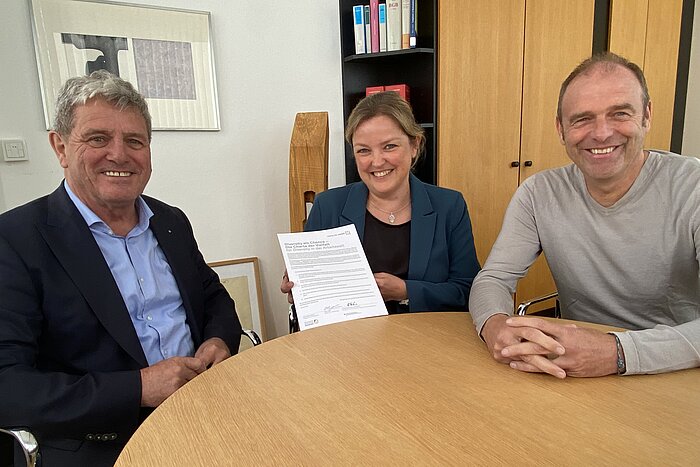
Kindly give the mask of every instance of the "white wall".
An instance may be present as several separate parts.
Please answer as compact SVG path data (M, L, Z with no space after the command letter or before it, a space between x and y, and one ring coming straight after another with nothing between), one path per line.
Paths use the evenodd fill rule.
M700 157L700 1L696 0L695 7L691 52L685 117L682 150L683 155L691 155L696 157Z
M275 337L287 332L286 298L278 291L283 265L275 234L289 230L288 197L288 165L289 143L295 113L305 111L328 111L330 119L330 186L344 185L338 1L319 0L263 2L252 0L225 1L215 0L123 0L127 2L211 11L214 49L222 129L218 132L154 132L152 148L154 171L146 193L182 208L190 217L202 252L208 261L254 256L260 259L268 333ZM28 2L24 0L3 0L0 33L0 138L22 138L26 141L30 160L26 162L0 163L0 213L53 190L62 178L62 172L48 145L34 53Z
M222 1L217 0L122 0L127 3L140 3L211 11L222 130L218 132L155 132L152 146L155 171L146 192L184 209L192 221L202 252L208 261L258 255L260 260L268 331L273 337L286 333L286 301L278 291L283 265L274 233L288 231L288 150L295 112L327 110L330 117L330 186L342 185L344 181L338 2L327 0L261 2L253 0ZM62 172L47 143L31 30L28 2L24 0L3 0L0 32L0 138L22 138L26 141L30 158L28 162L0 163L0 213L54 190L62 178ZM700 156L700 2L696 2L696 10L683 147L683 154Z

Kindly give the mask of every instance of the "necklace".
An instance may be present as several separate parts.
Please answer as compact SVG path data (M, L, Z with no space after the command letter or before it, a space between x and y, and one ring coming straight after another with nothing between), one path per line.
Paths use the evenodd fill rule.
M410 199L404 206L397 210L393 211L387 211L379 207L370 200L368 198L368 203L376 209L386 214L388 214L388 219L389 223L393 224L395 222L396 218L396 214L400 213L402 211L406 208L411 204L411 203Z

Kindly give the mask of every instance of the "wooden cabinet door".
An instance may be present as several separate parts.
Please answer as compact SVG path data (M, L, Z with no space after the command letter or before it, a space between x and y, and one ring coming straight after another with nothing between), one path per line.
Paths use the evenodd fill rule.
M438 155L438 185L461 191L468 203L479 261L483 264L499 232L506 207L518 184L518 168L511 168L511 162L519 160L521 103L525 12L524 1L460 0L438 2Z
M592 44L594 0L563 1L559 0L464 0L451 2L441 1L438 6L438 145L438 185L462 191L469 206L479 260L484 263L499 232L507 205L520 182L537 171L566 164L568 160L555 132L556 105L560 83L575 65L591 53ZM518 295L526 299L555 289L545 263L541 258L518 288ZM532 166L526 167L524 161L532 161Z
M652 124L645 140L645 148L670 150L676 87L677 70L683 0L611 0L611 7L609 50L621 55L640 66L644 72L647 82L652 103Z
M555 124L557 102L561 83L579 63L591 55L593 34L594 0L561 1L557 0L526 0L526 8L522 118L521 129L520 182L539 171L569 164L569 159L556 131ZM516 302L547 294L556 290L543 254L535 263L517 287ZM534 306L531 311L536 311L552 305L545 303L538 307ZM531 167L524 161L532 161Z

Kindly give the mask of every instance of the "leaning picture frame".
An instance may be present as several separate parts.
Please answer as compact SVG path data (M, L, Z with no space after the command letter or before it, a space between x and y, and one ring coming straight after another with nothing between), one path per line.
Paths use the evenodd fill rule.
M220 125L209 12L121 3L104 0L29 0L36 56L46 127L50 128L55 115L55 102L60 88L68 78L84 75L99 69L107 70L132 83L145 98L151 112L153 130L220 130Z
M244 329L252 329L260 336L263 341L267 340L265 327L264 312L258 257L248 257L237 259L212 262L207 264L217 273L221 282L235 302L236 311ZM240 350L252 347L251 343L246 339L242 339Z

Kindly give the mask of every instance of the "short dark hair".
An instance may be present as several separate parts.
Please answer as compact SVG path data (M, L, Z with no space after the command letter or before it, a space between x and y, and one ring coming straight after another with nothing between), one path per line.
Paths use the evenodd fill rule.
M561 123L562 115L562 102L564 94L573 80L580 75L585 74L596 68L601 67L606 71L611 71L617 66L621 66L632 72L637 79L642 89L642 95L643 109L647 109L650 99L647 83L642 70L639 66L623 57L611 52L601 52L594 55L580 63L567 77L562 83L559 94L557 108L557 120Z
M361 123L374 117L382 115L392 118L407 136L416 142L417 148L416 156L412 162L413 168L423 152L426 140L425 131L416 121L410 104L405 100L395 91L387 91L369 95L363 98L355 107L352 111L348 119L345 131L345 137L348 143L352 144L352 139L355 132Z
M100 97L121 110L132 108L138 111L145 120L149 141L152 137L151 118L145 98L128 82L119 77L104 70L97 70L88 75L68 79L59 91L56 104L56 113L53 125L53 129L62 136L70 135L74 125L73 121L75 109L78 105L83 105L91 98Z

